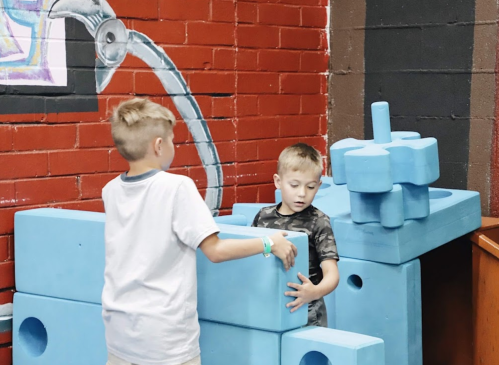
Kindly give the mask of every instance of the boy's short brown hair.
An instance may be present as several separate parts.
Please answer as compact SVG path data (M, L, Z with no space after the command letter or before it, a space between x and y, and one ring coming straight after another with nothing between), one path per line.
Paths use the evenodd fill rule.
M279 176L287 171L307 171L312 170L316 171L319 176L322 174L322 160L320 152L313 147L304 143L298 143L284 149L279 156L277 169Z
M175 117L169 109L147 99L137 98L133 98L119 104L114 110L110 119L113 140L120 154L128 161L136 161L145 157L147 153L149 143L155 138L160 137L164 137L171 131L175 124Z

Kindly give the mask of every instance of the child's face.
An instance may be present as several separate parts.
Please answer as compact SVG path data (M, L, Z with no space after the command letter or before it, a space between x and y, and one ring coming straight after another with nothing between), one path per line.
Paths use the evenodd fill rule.
M309 170L305 171L287 171L280 175L276 174L274 176L275 187L281 190L282 198L282 204L279 211L281 214L288 215L303 211L310 206L321 184L320 175L316 172L318 171Z

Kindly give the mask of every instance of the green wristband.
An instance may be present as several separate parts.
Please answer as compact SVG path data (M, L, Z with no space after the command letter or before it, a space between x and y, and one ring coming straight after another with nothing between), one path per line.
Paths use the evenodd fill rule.
M271 252L271 242L269 238L269 237L266 236L261 238L263 243L264 249L263 255L266 257L269 257Z

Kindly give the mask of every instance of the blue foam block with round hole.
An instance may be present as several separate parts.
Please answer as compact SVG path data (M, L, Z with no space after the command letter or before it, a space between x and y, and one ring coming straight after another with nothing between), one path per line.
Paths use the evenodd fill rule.
M14 298L13 343L13 362L17 365L65 365L70 364L74 365L105 364L107 360L107 352L101 306L93 304L19 293L15 293Z
M306 327L283 334L282 339L282 349L281 364L290 365L323 365L331 364L352 365L385 365L385 359L384 344L382 340L378 338L349 332L317 327ZM317 354L314 359L309 355ZM323 355L321 362L319 354Z
M206 321L200 321L201 333L200 337L201 355L201 360L203 365L281 365L281 333L265 331Z
M325 298L328 314L336 319L329 326L342 330L378 337L384 340L386 353L386 365L422 365L421 290L421 267L418 259L399 265L392 265L347 258L342 258L338 263L340 275L340 282L336 290Z
M307 323L308 312L306 305L292 313L284 306L294 298L284 296L284 292L289 290L287 283L291 281L297 282L298 272L308 273L308 238L305 233L289 232L286 238L298 248L298 255L295 259L295 266L286 272L280 259L272 255L266 259L262 254L239 260L229 261L217 264L211 263L199 249L197 255L198 289L198 311L200 319L278 332L301 327ZM260 228L219 225L221 232L218 237L225 238L242 239L272 235L276 230Z
M430 213L428 217L416 220L406 220L403 225L397 228L387 228L378 223L356 224L349 214L338 216L330 216L333 221L333 229L339 253L342 257L348 257L380 262L396 264L404 263L474 230L481 226L481 210L479 193L470 191L430 188L429 192L430 208ZM327 196L314 203L318 208L329 214Z

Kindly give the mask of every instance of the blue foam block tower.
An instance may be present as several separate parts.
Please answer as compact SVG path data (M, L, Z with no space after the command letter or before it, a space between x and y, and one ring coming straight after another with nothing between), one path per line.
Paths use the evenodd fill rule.
M285 333L282 339L282 351L281 364L292 365L325 365L330 364L353 365L385 365L385 359L384 344L381 339L349 332L316 327L307 327Z
M420 264L417 259L401 265L390 265L354 259L342 258L338 264L341 275L339 285L335 291L325 299L328 312L335 320L329 325L337 329L383 338L386 345L386 365L422 365L421 293Z
M351 196L351 211L352 221L357 223L380 222L384 227L391 228L402 226L404 220L411 219L426 218L429 214L428 185L438 179L439 175L438 149L436 139L432 138L420 139L420 135L415 132L399 132L391 133L388 102L378 102L372 104L374 140L363 141L352 139L341 140L331 146L331 157L334 180L335 184L346 184Z
M104 331L104 327L101 316L102 310L100 305L20 293L16 293L14 297L13 344L13 362L17 365L64 365L69 364L76 365L105 364L107 360L107 352Z

